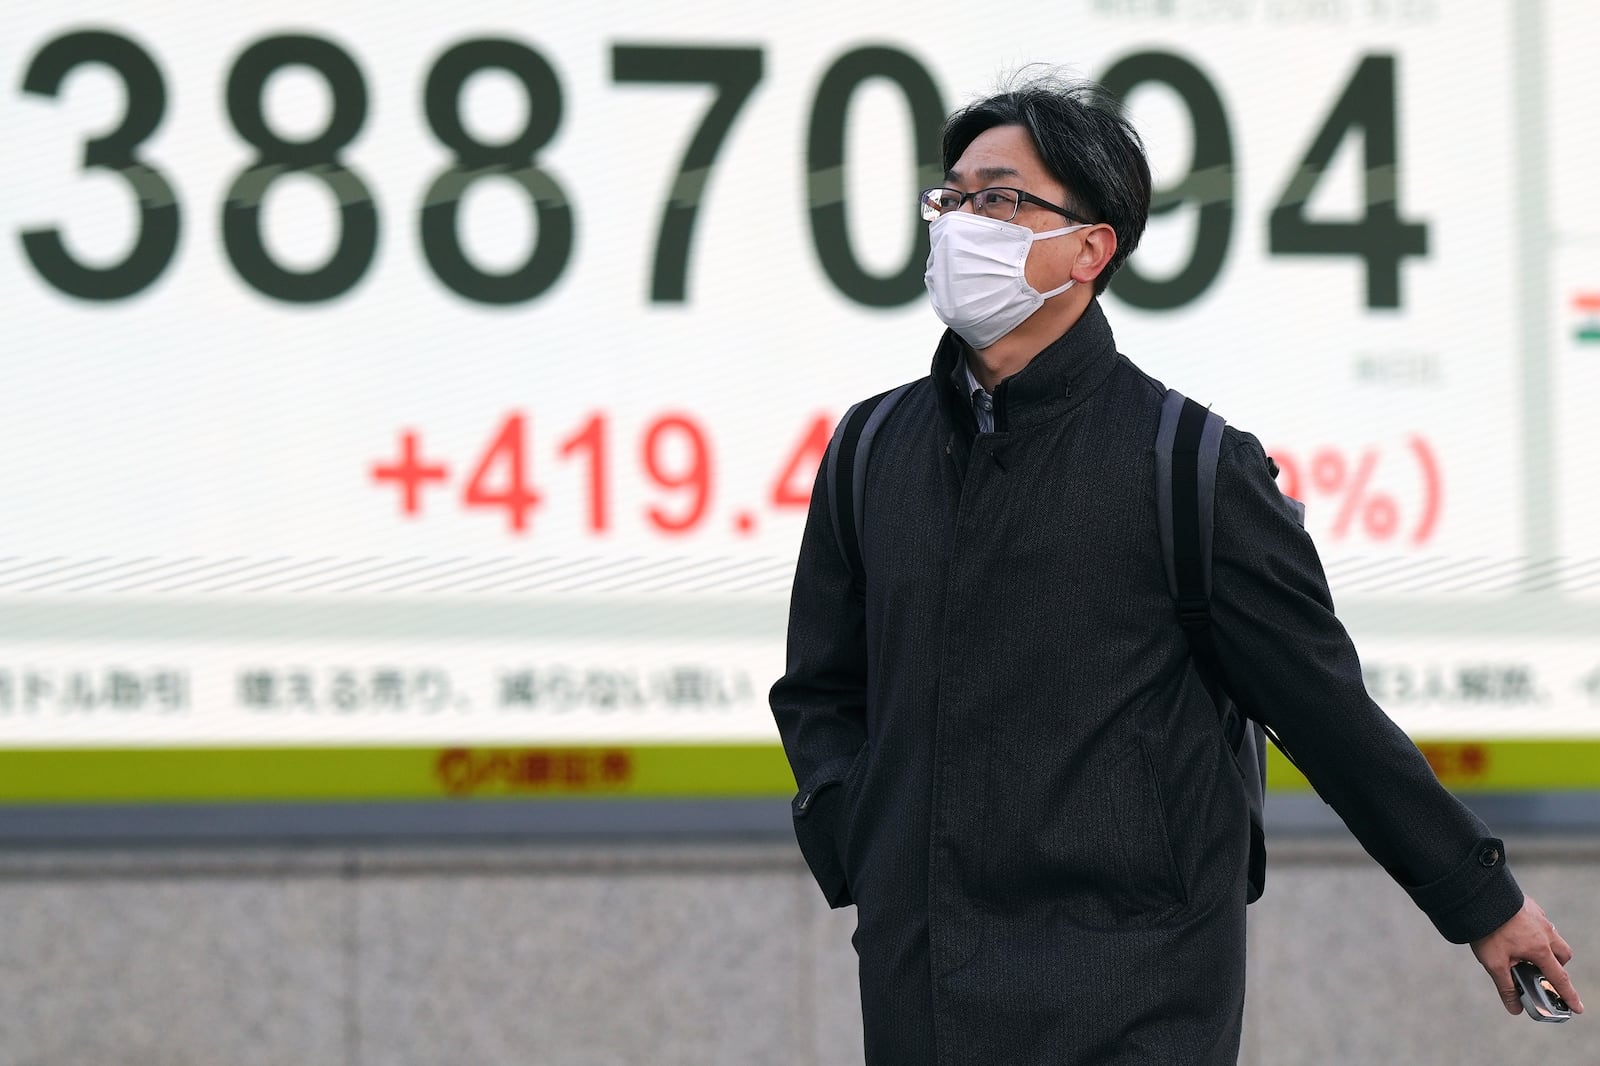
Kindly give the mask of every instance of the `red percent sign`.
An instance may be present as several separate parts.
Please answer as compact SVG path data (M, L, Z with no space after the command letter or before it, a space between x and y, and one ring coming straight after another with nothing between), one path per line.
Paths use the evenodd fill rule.
M1354 472L1343 450L1325 446L1312 454L1309 470L1309 488L1321 496L1336 501L1338 506L1330 531L1334 539L1345 539L1358 516L1365 534L1374 541L1388 541L1405 534L1401 527L1406 521L1400 502L1389 492L1377 491L1370 484L1383 456L1377 447L1366 447L1355 457ZM1428 442L1418 435L1408 438L1408 449L1418 466L1422 484L1421 514L1408 536L1413 545L1426 544L1435 530L1442 505L1443 485L1438 460ZM1270 453L1283 472L1281 487L1286 494L1301 500L1301 466L1292 453L1276 448Z

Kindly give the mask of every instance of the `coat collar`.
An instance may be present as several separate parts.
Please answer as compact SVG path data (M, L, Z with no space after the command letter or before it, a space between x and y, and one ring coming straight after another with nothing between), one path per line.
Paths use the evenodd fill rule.
M1003 380L994 391L996 431L1002 433L1036 426L1061 414L1083 400L1109 373L1117 360L1116 343L1098 300L1092 300L1075 324L1066 333L1039 352L1021 371ZM934 355L931 375L948 425L968 436L977 432L961 367L967 347L953 331L946 330Z

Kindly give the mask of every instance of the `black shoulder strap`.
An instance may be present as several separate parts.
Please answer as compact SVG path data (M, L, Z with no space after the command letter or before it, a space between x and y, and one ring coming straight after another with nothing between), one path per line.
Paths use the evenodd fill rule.
M1171 389L1164 402L1157 441L1157 507L1169 585L1198 671L1222 719L1229 743L1239 750L1247 727L1243 713L1228 714L1224 709L1233 706L1223 688L1220 661L1215 642L1210 611L1212 545L1216 475L1225 420ZM1256 723L1292 764L1299 765L1272 729ZM1304 524L1304 504L1284 496L1297 520Z
M827 482L831 490L830 508L835 536L847 565L859 584L865 578L861 549L867 462L874 437L895 406L915 382L910 382L854 405L839 423L827 453Z
M1211 626L1209 597L1211 586L1211 553L1216 475L1225 420L1175 390L1169 391L1163 406L1157 441L1157 504L1170 590L1178 605L1180 619L1202 678L1221 713L1220 666Z

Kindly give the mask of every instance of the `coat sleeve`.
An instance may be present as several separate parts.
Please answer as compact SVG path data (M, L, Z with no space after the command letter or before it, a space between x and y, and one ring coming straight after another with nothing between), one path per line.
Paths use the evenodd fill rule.
M769 700L790 766L800 787L791 806L799 847L831 907L852 904L841 852L842 822L846 815L847 778L855 771L866 742L866 652L864 606L834 534L826 460L820 465L812 494L793 584L787 638L786 673L771 688Z
M1315 547L1275 485L1262 447L1252 435L1230 431L1224 441L1216 483L1212 607L1214 634L1227 691L1249 714L1275 730L1321 797L1332 806L1367 851L1407 892L1448 940L1462 944L1494 932L1517 912L1524 898L1505 861L1503 845L1471 811L1440 784L1416 746L1367 695L1356 650L1338 618Z

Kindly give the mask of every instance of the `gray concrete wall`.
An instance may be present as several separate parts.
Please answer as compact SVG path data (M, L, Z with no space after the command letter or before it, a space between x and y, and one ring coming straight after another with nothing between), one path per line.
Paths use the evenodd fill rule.
M860 1061L851 911L829 912L787 841L502 846L13 852L0 856L0 1066L444 1066L494 1064L842 1066ZM1505 1015L1468 949L1445 944L1408 900L1348 839L1275 836L1269 894L1252 909L1245 1064L1431 1063L1600 1063L1594 1017L1552 1027ZM1600 950L1600 839L1510 840L1516 872L1580 952L1574 977L1599 974L1582 963ZM1600 977L1588 976L1589 1000L1600 1007Z

